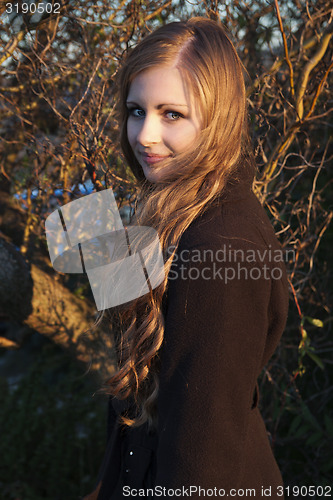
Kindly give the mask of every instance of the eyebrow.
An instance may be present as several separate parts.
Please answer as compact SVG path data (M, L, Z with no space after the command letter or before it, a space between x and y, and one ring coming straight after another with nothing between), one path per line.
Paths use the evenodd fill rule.
M168 107L172 106L181 107L187 107L188 109L188 105L184 104L166 103L168 104L160 104L154 107L159 110L160 109L163 107ZM131 101L126 101L127 106L129 104L134 105L140 107L138 103Z

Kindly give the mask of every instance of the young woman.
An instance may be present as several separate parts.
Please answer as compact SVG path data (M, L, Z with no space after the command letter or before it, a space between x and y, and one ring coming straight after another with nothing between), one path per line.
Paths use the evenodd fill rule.
M121 313L123 328L117 342L118 370L107 384L110 401L107 448L95 491L85 499L111 500L138 496L157 497L248 496L283 498L282 478L272 453L266 430L258 408L257 378L275 350L285 325L288 305L287 281L281 251L270 222L252 190L254 167L248 143L246 100L242 65L231 42L219 24L206 18L193 18L188 21L168 24L146 37L128 55L119 74L119 109L123 152L141 187L136 224L152 227L157 231L163 251L166 277L163 283L146 295L123 306Z

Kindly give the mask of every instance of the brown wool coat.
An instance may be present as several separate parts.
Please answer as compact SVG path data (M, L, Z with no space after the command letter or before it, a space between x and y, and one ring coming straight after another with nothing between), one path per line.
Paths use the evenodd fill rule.
M288 286L281 251L268 217L250 188L250 183L230 184L224 196L191 224L182 237L169 277L168 291L165 297L165 334L161 352L160 387L158 401L159 426L157 433L149 435L146 426L125 430L118 425L117 416L127 405L116 400L110 404L109 421L109 439L95 495L87 498L102 500L118 500L132 496L122 496L122 486L127 485L132 488L165 487L169 489L184 488L180 497L196 499L204 496L189 490L190 486L199 488L222 489L230 496L230 489L256 489L256 498L265 498L261 495L262 487L271 489L270 498L281 499L282 478L272 453L266 430L258 408L257 378L275 350L285 326L288 306ZM228 255L229 250L239 250L237 260L234 254ZM213 252L215 263L205 250ZM221 249L228 250L224 261ZM225 267L229 268L226 282ZM199 254L202 262L197 262ZM235 277L229 280L234 271ZM221 268L220 274L215 270Z

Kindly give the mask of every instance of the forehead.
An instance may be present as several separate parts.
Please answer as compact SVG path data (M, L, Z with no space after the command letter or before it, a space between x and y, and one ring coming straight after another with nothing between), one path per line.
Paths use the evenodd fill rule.
M127 100L132 100L139 99L151 102L153 101L157 103L158 100L168 101L180 104L187 105L193 100L193 96L190 90L184 80L179 69L173 66L164 65L160 65L142 71L137 75L134 78L131 84L127 98Z

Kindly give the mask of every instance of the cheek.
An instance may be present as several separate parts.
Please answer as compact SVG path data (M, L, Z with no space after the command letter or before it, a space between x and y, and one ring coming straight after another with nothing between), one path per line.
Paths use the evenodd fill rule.
M129 143L133 149L134 143L135 145L136 135L137 135L132 121L129 119L127 123L127 136Z
M185 127L180 130L175 131L170 138L172 142L173 148L176 152L181 152L193 144L198 134L198 132L195 127L189 124L189 126Z

